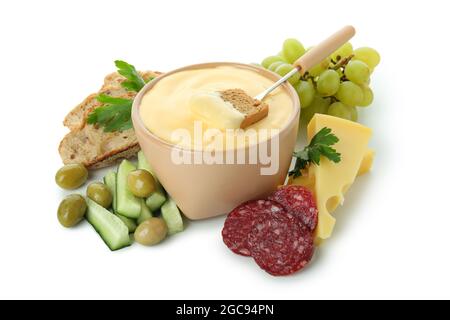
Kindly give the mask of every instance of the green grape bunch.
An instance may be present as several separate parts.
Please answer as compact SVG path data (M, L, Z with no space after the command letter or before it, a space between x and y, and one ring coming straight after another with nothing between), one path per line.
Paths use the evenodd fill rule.
M370 87L370 78L380 61L380 55L375 49L364 47L354 49L351 43L346 43L323 61L312 68L301 77L299 73L288 79L298 94L302 109L301 120L308 124L315 113L327 114L353 121L358 121L358 108L367 107L372 104L374 97L373 92ZM298 39L291 38L284 41L281 52L275 55L266 58L261 62L262 67L283 76L293 69L295 61L308 51Z

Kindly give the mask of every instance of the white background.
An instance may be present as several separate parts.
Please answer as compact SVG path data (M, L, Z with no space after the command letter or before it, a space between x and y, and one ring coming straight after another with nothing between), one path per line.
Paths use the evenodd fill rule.
M0 59L1 121L0 292L0 298L246 298L250 299L269 298L303 299L308 298L450 298L449 211L449 100L450 82L448 32L450 28L447 1L222 1L81 1L2 1L0 5ZM90 93L98 90L105 75L114 70L113 60L121 58L143 69L166 71L189 64L210 61L258 62L267 55L277 54L285 37L297 37L307 46L312 45L345 24L353 24L358 32L353 42L355 46L372 46L382 54L382 62L373 76L372 85L376 95L375 103L362 113L361 122L373 128L374 135L371 145L378 151L373 173L358 179L348 194L345 205L336 212L337 226L332 239L319 249L315 260L307 270L290 277L274 278L260 270L251 260L232 254L222 243L220 232L224 217L189 224L186 231L155 247L148 248L137 245L115 253L110 252L87 222L72 230L63 229L56 220L56 209L64 193L54 184L54 173L61 164L56 148L66 131L61 122L66 113Z

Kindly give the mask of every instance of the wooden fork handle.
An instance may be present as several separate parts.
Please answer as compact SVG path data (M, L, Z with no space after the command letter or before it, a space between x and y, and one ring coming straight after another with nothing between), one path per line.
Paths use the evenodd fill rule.
M299 71L299 73L303 75L307 71L321 62L347 42L354 36L356 32L354 26L346 26L316 46L312 48L297 60L294 65Z

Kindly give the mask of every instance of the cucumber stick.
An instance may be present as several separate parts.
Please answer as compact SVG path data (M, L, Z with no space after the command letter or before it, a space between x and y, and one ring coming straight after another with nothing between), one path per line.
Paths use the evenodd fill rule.
M156 211L163 205L166 200L166 195L164 190L162 186L159 182L157 178L150 165L146 159L144 154L141 149L138 153L138 169L143 169L149 171L153 176L155 180L156 186L155 184L156 189L146 200L146 204L152 212Z
M161 215L162 217L165 221L167 225L168 229L168 234L170 235L183 231L183 220L180 212L174 201L170 198L169 199L169 200L164 203L161 208Z
M152 217L153 217L151 210L148 208L144 200L145 199L141 199L141 212L139 218L137 219L137 223L140 224L146 220Z
M136 219L140 216L141 208L141 204L140 200L131 193L128 188L127 183L128 174L136 169L134 164L127 160L123 160L119 166L117 174L116 191L117 196L116 213L129 218Z
M144 154L142 150L141 149L138 153L138 169L141 169L149 171L153 176L154 174L154 173L150 165L146 159Z
M146 204L149 209L153 212L157 211L166 201L166 197L164 192L163 190L159 191L157 190L149 196L146 200Z
M117 210L117 204L116 185L116 176L117 176L116 172L112 171L109 171L104 178L104 182L107 187L113 196L113 201L112 206L115 213Z
M116 215L127 227L129 231L129 233L134 233L137 227L135 220L116 214Z
M122 221L127 227L129 231L129 233L134 233L137 227L136 221L132 219L119 215L114 213L113 209L112 208L107 210L112 213Z
M113 201L112 205L114 214L117 210L117 205L116 184L116 180L117 174L113 171L109 171L105 177L104 178L104 182L112 194L113 196ZM119 219L123 221L128 228L130 233L132 233L136 230L137 226L135 221L134 220L118 214L116 214Z
M87 197L87 208L86 219L95 229L104 241L112 251L117 250L130 245L131 241L128 228L118 217Z

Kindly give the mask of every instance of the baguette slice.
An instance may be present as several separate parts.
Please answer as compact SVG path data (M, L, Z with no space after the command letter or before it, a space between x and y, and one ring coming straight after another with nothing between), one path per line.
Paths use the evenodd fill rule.
M73 109L65 118L64 124L72 130L64 137L59 146L59 152L64 164L77 163L81 163L90 169L96 169L106 167L112 165L119 159L134 157L140 149L133 128L122 132L104 132L102 128L93 125L87 124L87 116L92 110L101 105L96 99L98 94L102 93L121 98L134 98L136 93L127 91L119 85L126 79L117 73L112 73L106 77L100 92L89 96L80 104ZM162 73L148 71L140 73L145 80L156 77Z

